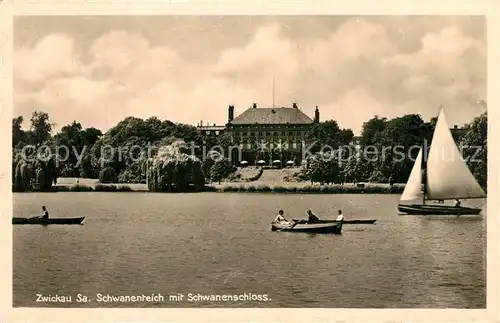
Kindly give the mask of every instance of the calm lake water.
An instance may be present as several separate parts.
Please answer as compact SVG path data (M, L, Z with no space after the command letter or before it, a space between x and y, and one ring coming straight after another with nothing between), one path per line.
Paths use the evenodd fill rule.
M230 193L173 194L134 193L28 193L14 194L14 216L27 217L38 214L41 205L46 205L52 217L68 217L85 216L84 225L57 226L13 225L13 297L15 306L91 307L282 307L383 308L399 307L456 308L486 308L486 216L442 217L404 216L397 213L398 195L341 195ZM322 218L334 218L338 208L342 209L346 218L378 218L376 225L344 225L342 235L326 235L270 231L270 222L280 208L285 209L285 218L302 218L309 207ZM164 302L106 303L97 301L97 293L119 295L163 294ZM268 295L269 301L195 301L188 294L227 294ZM36 293L73 297L71 303L38 303ZM183 301L169 300L169 295L185 294ZM76 302L79 293L88 297L92 302ZM486 200L475 202L485 206Z

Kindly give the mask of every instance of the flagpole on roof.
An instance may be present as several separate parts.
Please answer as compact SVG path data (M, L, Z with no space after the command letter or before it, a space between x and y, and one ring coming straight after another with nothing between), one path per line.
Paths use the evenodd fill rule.
M273 75L273 94L272 92L273 96L273 108L275 108L275 78Z

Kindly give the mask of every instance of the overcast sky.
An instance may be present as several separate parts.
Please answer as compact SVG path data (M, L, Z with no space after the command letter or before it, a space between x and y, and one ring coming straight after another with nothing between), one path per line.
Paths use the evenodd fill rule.
M76 119L85 127L94 126L105 131L127 116L146 118L152 116L195 125L200 121L221 124L227 123L227 106L235 104L235 114L240 114L254 102L263 107L271 107L273 100L273 76L275 80L275 100L277 106L288 106L295 101L305 113L313 117L315 105L319 107L322 120L335 119L342 128L351 128L358 135L363 123L375 115L391 118L409 113L419 113L427 120L436 115L440 105L444 105L450 125L467 123L486 110L477 100L486 100L486 25L483 17L417 16L294 16L236 16L62 17L21 17L15 19L15 115L25 115L25 127L33 110L45 110L57 125L56 130Z

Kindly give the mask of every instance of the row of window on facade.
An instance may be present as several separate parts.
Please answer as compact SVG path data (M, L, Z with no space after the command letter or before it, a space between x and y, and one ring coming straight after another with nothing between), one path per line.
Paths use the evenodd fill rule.
M305 132L256 132L247 132L249 133L243 132L232 132L231 134L234 136L270 136L268 137L275 136L296 136L298 137L303 136L307 133Z
M295 149L300 148L302 147L302 143L290 142L292 143L237 143L238 147L244 149L252 149L256 148L265 149Z
M301 137L305 136L306 132L252 132L231 132L230 134L234 137L282 137L286 136L291 137ZM218 131L205 131L207 132L202 132L202 134L207 135L218 135L221 133Z

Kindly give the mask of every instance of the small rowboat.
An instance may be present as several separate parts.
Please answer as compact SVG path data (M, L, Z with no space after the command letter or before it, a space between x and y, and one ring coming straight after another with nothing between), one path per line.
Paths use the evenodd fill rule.
M77 224L81 224L85 217L69 218L50 218L47 220L38 217L30 218L26 218L14 217L12 221L12 224L35 224L46 225L53 224L64 225Z
M343 220L343 224L373 224L378 220L374 219L364 220L362 219L357 219L353 220ZM337 223L340 221L334 220L318 220L315 222L322 223ZM295 222L299 220L293 219L294 223Z
M327 223L323 222L308 223L305 221L295 221L295 219L293 223L285 222L271 222L271 231L290 231L299 232L322 233L329 233L340 234L342 227L342 222L331 222Z

